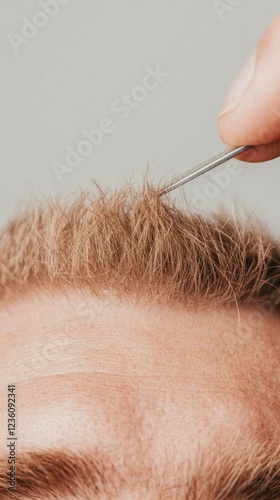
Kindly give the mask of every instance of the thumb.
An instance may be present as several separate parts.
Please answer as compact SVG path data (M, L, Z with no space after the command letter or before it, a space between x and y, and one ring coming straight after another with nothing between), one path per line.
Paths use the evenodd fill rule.
M257 145L254 149L239 156L239 159L252 162L265 161L280 156L280 14L270 25L260 40L256 48L228 92L221 112L218 119L218 130L223 141L230 146Z

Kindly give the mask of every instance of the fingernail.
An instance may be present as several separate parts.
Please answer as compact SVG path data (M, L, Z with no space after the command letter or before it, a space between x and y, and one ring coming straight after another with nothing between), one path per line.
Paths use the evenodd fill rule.
M255 73L256 63L256 49L252 54L241 70L236 79L230 88L226 97L219 116L221 116L237 107L242 98L245 94L253 79Z

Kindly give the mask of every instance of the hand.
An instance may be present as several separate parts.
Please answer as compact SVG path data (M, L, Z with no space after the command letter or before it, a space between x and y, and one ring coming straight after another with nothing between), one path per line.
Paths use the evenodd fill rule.
M260 40L253 54L243 68L227 94L221 113L218 119L218 130L223 141L229 146L254 145L259 146L252 150L242 154L238 158L244 161L257 162L269 160L280 156L280 14L270 25Z

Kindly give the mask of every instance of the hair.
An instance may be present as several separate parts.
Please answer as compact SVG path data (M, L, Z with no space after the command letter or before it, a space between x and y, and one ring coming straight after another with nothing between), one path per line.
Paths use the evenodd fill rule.
M280 295L280 245L261 228L238 222L226 216L205 217L192 212L184 213L177 208L170 197L161 198L156 189L145 183L139 192L130 185L111 193L98 188L95 194L83 191L73 201L57 199L39 204L24 211L11 220L0 236L0 299L7 300L19 297L36 288L66 290L70 288L88 289L97 296L102 296L103 292L111 291L121 296L134 294L163 302L175 302L185 304L258 304L279 311Z
M117 465L107 456L99 450L93 450L85 454L54 449L30 451L18 455L16 461L16 486L14 491L9 491L6 459L0 460L0 500L12 499L17 500L44 498L46 500L70 499L97 500L108 500L119 497L130 498L132 492L134 498L147 498L152 496L158 500L257 500L279 500L280 484L280 446L262 445L253 443L237 456L232 455L229 451L217 448L214 453L210 450L207 454L199 452L197 463L193 466L188 459L178 469L174 482L169 485L163 481L164 471L156 471L153 467L144 469L144 475L139 475L138 470L120 471Z
M159 302L201 305L226 304L251 304L279 311L280 295L280 245L261 228L238 222L226 216L205 217L191 212L185 213L177 209L170 197L161 198L157 190L146 184L139 193L130 186L112 193L105 192L98 188L97 194L83 192L72 201L56 200L40 204L17 215L0 234L0 299L4 301L19 298L37 289L59 290L65 292L70 288L87 289L98 296L110 291L120 296L135 295ZM235 462L221 455L208 471L203 468L184 485L179 479L170 493L159 490L158 498L177 498L254 499L279 498L280 468L278 447L276 452L267 453L266 458L255 450ZM91 498L94 491L96 498L112 498L102 493L108 487L102 464L91 464L89 459L79 461L79 475L76 458L62 454L59 467L57 455L45 456L35 454L17 458L17 493L8 492L6 466L0 467L0 498L61 498L73 497ZM112 479L112 469L107 476Z

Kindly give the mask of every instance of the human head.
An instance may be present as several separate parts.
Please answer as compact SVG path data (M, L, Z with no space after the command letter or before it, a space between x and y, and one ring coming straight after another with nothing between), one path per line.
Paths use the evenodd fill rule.
M108 194L99 189L96 197L84 192L73 202L52 202L30 209L10 222L0 238L0 280L1 390L0 421L2 429L6 420L6 388L8 383L16 383L19 440L17 464L18 498L178 498L201 499L254 498L261 492L266 499L279 490L280 467L279 436L280 383L279 290L280 249L278 245L262 230L240 224L224 216L207 219L193 213L181 213L169 199L163 201L154 188L146 185L139 193L130 187ZM0 498L9 498L3 474ZM7 455L6 438L1 436L1 458Z

